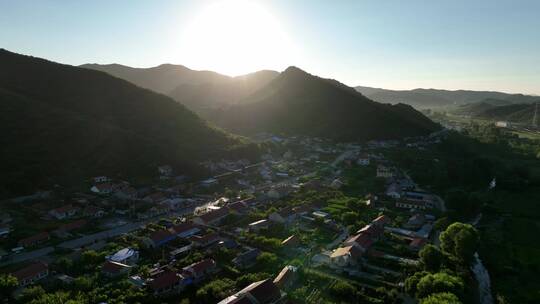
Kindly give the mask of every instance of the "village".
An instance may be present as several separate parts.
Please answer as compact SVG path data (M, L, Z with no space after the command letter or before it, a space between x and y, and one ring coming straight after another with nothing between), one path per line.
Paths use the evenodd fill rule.
M129 182L105 176L97 176L86 182L85 191L71 193L56 189L10 200L0 219L0 272L12 274L18 281L17 295L29 286L40 285L47 291L78 282L84 276L112 284L120 282L127 288L165 301L196 298L199 302L239 303L284 303L288 301L314 303L338 294L340 282L358 285L366 302L383 303L386 296L406 301L403 282L418 266L418 253L427 243L437 245L439 231L434 223L446 213L445 202L436 194L426 190L385 156L384 151L405 147L419 149L439 143L445 132L439 132L428 137L410 138L403 141L373 141L361 144L336 144L319 138L301 137L283 137L262 133L256 140L267 145L268 151L255 163L245 159L235 160L209 161L203 164L213 175L196 181L165 164L156 168L157 176L153 185L133 185Z

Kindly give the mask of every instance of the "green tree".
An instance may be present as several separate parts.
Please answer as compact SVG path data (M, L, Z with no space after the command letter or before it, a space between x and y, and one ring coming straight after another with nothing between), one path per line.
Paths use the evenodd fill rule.
M275 254L267 252L263 252L258 256L256 260L258 265L264 268L265 269L272 269L276 267L278 258Z
M358 214L354 212L350 211L351 212L346 212L342 214L341 218L343 223L346 225L350 225L354 224L357 218L358 218Z
M21 293L20 297L18 298L18 302L24 303L28 303L32 301L40 298L44 296L46 292L45 291L41 286L37 285L35 286L31 286L24 289Z
M448 292L443 292L445 293L436 293L428 296L420 301L420 304L462 304L462 303L457 296L453 294Z
M425 271L420 271L422 272L417 272L407 278L404 283L405 290L408 294L412 296L416 294L417 292L417 286L419 282L425 275L429 274L429 273Z
M198 289L196 293L196 297L199 303L215 303L228 296L234 291L235 287L235 282L230 279L227 278L223 279L215 280L208 283L199 289Z
M466 264L470 264L472 262L474 254L477 250L478 242L478 233L474 227L468 224L456 222L451 225L440 235L441 247L443 251L458 259L460 261Z
M331 294L341 299L354 299L356 296L357 291L355 287L352 285L344 281L338 281L330 287L329 290Z
M437 271L440 267L443 260L443 255L439 249L436 246L429 244L420 250L419 254L420 260L427 270Z
M0 277L0 295L2 299L8 299L10 298L12 293L16 288L18 285L18 279L13 276L9 274L1 274Z
M463 295L464 289L464 283L461 278L449 274L444 272L440 272L433 274L428 274L421 278L417 285L417 291L416 296L419 298L424 298L434 293L449 292L458 295Z

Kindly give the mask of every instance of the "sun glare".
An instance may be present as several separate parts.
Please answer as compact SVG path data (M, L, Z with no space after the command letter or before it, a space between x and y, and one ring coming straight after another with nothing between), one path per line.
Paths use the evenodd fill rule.
M265 7L254 1L232 0L223 0L208 5L200 13L196 14L185 29L179 52L181 56L180 61L195 69L207 69L234 76L248 73L263 69L275 69L280 70L293 63L296 51L293 45L278 21Z

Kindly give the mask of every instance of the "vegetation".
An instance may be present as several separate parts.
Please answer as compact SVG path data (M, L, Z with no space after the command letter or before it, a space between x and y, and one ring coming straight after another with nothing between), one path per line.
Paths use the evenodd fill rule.
M240 141L212 127L181 105L164 96L141 88L101 72L64 65L0 50L0 128L4 131L0 141L1 146L0 157L10 162L3 162L0 168L3 173L0 181L0 195L30 193L54 184L69 185L75 182L79 184L86 178L99 175L115 177L146 178L157 175L157 165L170 164L178 173L196 173L197 162L211 157L227 155L233 149L242 145Z
M478 234L475 228L468 224L458 223L454 223L447 228L440 236L441 246L442 250L446 253L469 266L473 262L474 254L477 250L478 242Z

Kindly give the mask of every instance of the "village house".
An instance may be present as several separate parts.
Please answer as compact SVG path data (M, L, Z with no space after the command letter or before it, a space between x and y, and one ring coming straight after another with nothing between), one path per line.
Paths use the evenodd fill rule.
M330 187L334 189L339 189L345 184L338 178L334 179L330 184Z
M164 230L158 230L151 233L149 237L145 238L145 243L149 246L153 248L156 248L161 246L175 239L177 235L173 233L168 230L162 229Z
M143 200L149 203L158 203L166 199L167 198L163 192L154 192L144 197Z
M383 178L391 178L395 176L396 175L396 171L395 168L391 167L388 167L384 165L379 165L377 166L376 177Z
M269 220L276 223L283 224L286 226L290 225L296 220L297 216L296 212L294 211L292 207L287 207L278 211L272 212L268 217Z
M50 238L50 236L48 232L42 232L20 240L19 239L18 244L19 246L27 248L30 247L35 246L44 242L48 241Z
M340 267L356 266L362 254L361 250L354 246L347 246L345 247L340 247L335 250L330 257L331 264L335 266Z
M69 218L75 216L79 209L70 204L71 205L66 205L59 208L54 209L50 210L48 214L58 220L61 220Z
M226 216L229 215L229 211L227 207L223 207L206 213L194 218L193 222L200 225L212 226L213 225L219 226L219 225Z
M269 279L255 282L254 282L235 294L217 303L220 304L270 304L279 303L283 297L278 287L274 284L272 280Z
M385 193L385 195L395 199L399 199L401 197L402 191L400 186L396 183L390 183L387 187Z
M296 235L292 235L282 241L281 245L284 247L289 248L293 248L299 245L300 243L300 238Z
M83 216L88 217L96 218L100 218L104 216L105 215L105 211L103 209L93 206L88 206L83 209Z
M410 209L421 210L432 209L433 207L429 204L423 201L412 200L406 199L401 199L403 200L396 201L395 206L398 208Z
M130 186L125 186L118 189L114 192L114 196L122 200L132 200L137 198L138 196L137 190L134 188Z
M11 231L11 227L8 225L6 225L0 224L0 238L6 238L9 234Z
M203 280L210 274L214 273L217 269L216 262L212 259L204 259L204 260L197 262L183 268L183 275L192 279L193 283L197 283Z
M201 186L206 187L210 187L219 184L219 183L218 179L212 178L207 179L200 182Z
M273 281L273 282L278 288L283 289L287 289L291 287L294 283L297 278L298 274L298 268L294 266L290 265L286 265L280 272Z
M171 177L173 172L172 167L168 165L158 166L158 171L161 179L167 179Z
M202 231L200 229L192 223L180 223L182 224L174 225L168 229L170 231L174 233L180 238L187 238L197 234Z
M131 270L131 266L121 263L113 261L108 260L107 259L102 266L101 272L106 276L109 277L117 277L129 274L130 270Z
M91 187L90 191L99 194L111 194L114 188L112 184L110 183L99 183L101 184L97 184Z
M388 216L384 215L380 215L371 222L372 225L374 225L378 226L383 227L391 223L391 219Z
M104 176L98 176L93 178L94 183L103 183L109 181L108 177Z
M185 199L179 198L170 198L162 201L159 203L166 206L171 210L177 210L185 206L186 204Z
M409 244L409 248L414 251L419 251L427 244L427 240L424 238L413 238Z
M238 214L244 214L248 212L249 211L249 207L246 203L245 201L236 201L238 202L234 202L227 205L227 207L231 213Z
M407 229L418 229L425 223L426 219L426 218L423 214L419 213L415 213L414 215L409 218L407 222L404 226Z
M110 261L129 265L133 265L136 264L139 258L139 253L137 250L130 248L124 248L111 255L106 257L106 259Z
M369 234L365 234L359 233L355 235L350 237L345 241L343 243L344 246L353 246L357 248L362 252L364 253L368 251L371 247L373 245L374 241Z
M369 155L364 153L365 154L361 154L357 160L357 164L363 166L368 166L370 164L370 160Z
M241 253L235 258L232 261L235 266L239 268L244 268L242 269L248 268L254 265L256 262L257 257L261 254L260 250L255 248L253 248Z
M203 236L196 235L189 238L195 247L202 248L204 248L214 244L220 241L221 240L220 236L216 233L211 233Z
M184 288L186 284L186 280L182 275L170 270L164 270L160 275L149 280L147 284L152 291L155 296L173 293L179 293Z
M249 224L248 227L249 231L256 232L258 232L263 229L268 229L270 225L270 223L268 220L264 219L263 219Z
M18 280L19 286L23 287L27 286L47 277L49 273L48 265L42 262L36 262L14 272L11 274Z
M287 184L280 184L275 186L273 186L268 192L267 190L266 196L271 199L275 199L275 200L283 198L287 196L292 192L294 191L294 189L291 185Z
M82 228L87 224L87 220L81 219L59 226L57 229L53 231L54 235L58 236L59 237L64 237L68 236L67 234L75 230L77 230Z

